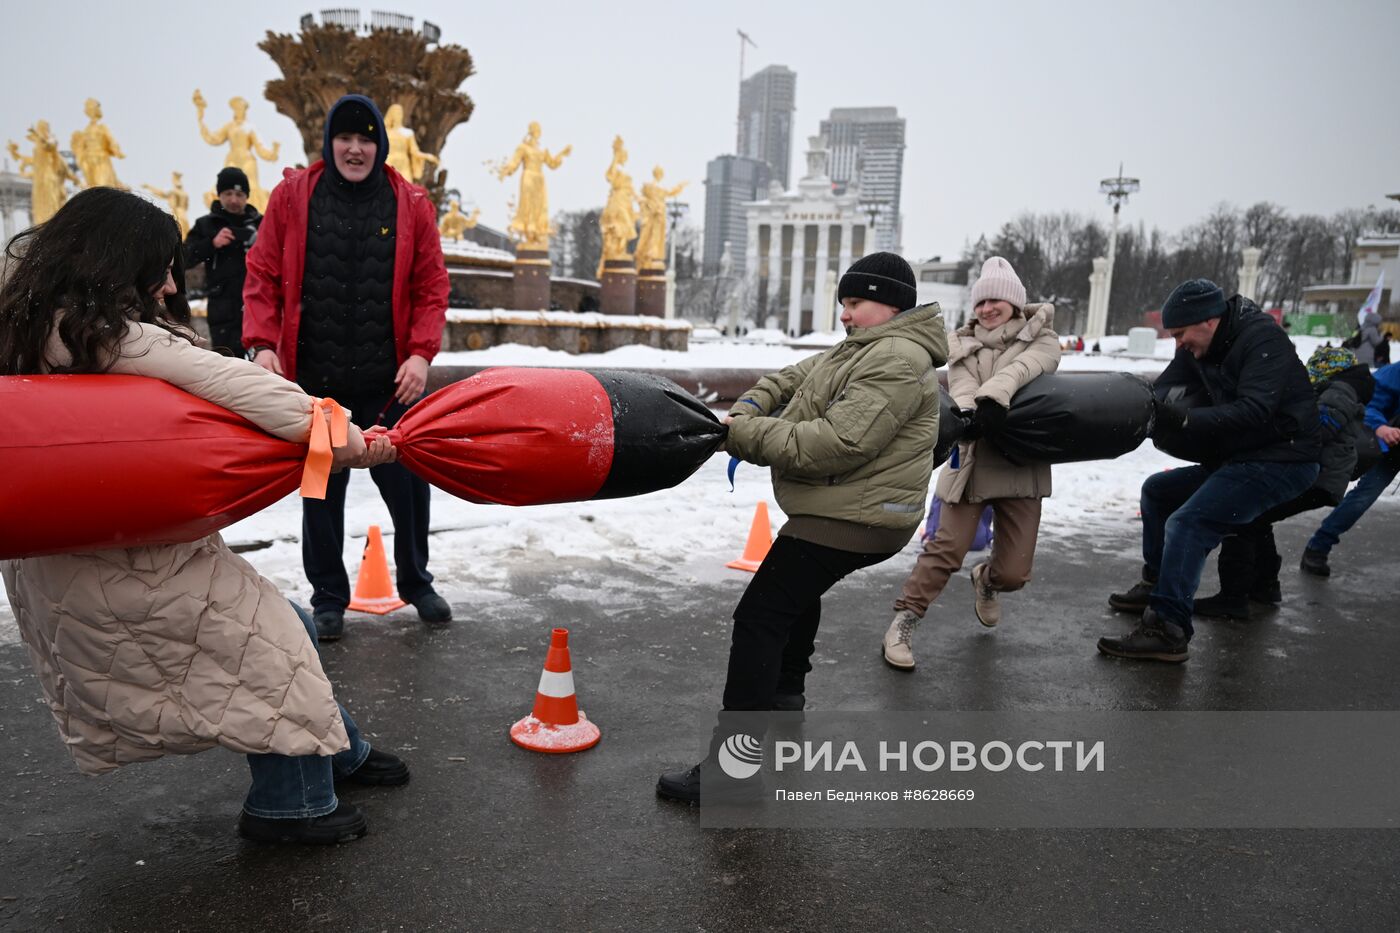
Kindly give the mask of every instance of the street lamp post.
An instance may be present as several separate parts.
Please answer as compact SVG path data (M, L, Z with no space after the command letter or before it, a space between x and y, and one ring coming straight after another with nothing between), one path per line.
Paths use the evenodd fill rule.
M676 287L675 260L676 240L675 233L678 222L688 210L688 203L672 199L667 206L667 212L669 220L669 254L665 278L666 282L664 314L665 319L675 319L675 297Z
M860 210L868 216L869 222L865 241L862 245L863 252L867 254L873 252L877 240L876 225L880 217L886 210L888 206L886 202L870 199L862 199L858 204ZM852 258L860 258L853 255Z
M1116 243L1121 205L1126 203L1130 194L1135 193L1140 189L1139 179L1123 177L1122 163L1117 177L1101 180L1100 192L1106 195L1109 203L1113 208L1113 217L1104 283L1098 301L1090 306L1085 336L1097 339L1106 335L1108 310L1114 264L1116 255Z

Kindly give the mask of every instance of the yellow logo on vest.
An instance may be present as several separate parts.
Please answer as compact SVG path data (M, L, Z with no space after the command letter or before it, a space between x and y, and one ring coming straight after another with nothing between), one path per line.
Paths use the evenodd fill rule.
M381 226L379 229L379 238L387 238L391 232L391 228L388 226Z

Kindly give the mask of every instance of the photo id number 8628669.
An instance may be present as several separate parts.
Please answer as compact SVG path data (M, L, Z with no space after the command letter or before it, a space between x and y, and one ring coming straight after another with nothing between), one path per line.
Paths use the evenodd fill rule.
M903 791L902 800L909 800L939 802L970 801L975 800L975 791L971 789L925 788L914 788Z

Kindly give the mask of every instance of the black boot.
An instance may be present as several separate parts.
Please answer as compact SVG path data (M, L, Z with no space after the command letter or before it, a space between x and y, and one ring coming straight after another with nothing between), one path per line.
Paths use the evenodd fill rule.
M1111 594L1108 600L1110 607L1118 611L1128 612L1139 614L1147 609L1150 595L1155 585L1155 577L1149 573L1145 565L1141 580L1125 592Z
M1277 549L1272 526L1268 530L1259 538L1256 551L1254 579L1249 592L1249 600L1269 605L1278 605L1283 601L1279 576L1283 560Z
M1189 640L1180 626L1159 619L1155 611L1149 609L1144 611L1142 622L1128 636L1100 638L1097 649L1102 653L1116 657L1138 660L1153 660L1174 663L1184 662L1189 656L1187 648Z
M244 837L257 842L329 845L358 839L367 833L367 820L356 807L340 801L336 810L323 816L303 819L273 819L254 816L244 812L240 815L238 831Z
M705 789L714 795L706 801L716 804L758 804L766 797L764 780L761 772L737 779L729 775L721 766L716 757L709 757L689 769L661 773L656 784L656 794L662 798L693 804L702 803L702 771Z
M1310 574L1321 577L1329 577L1331 572L1327 552L1305 549L1300 560L1300 569Z
M1218 569L1221 588L1219 593L1214 596L1194 600L1194 614L1203 617L1234 620L1247 620L1249 616L1248 593L1254 577L1255 569L1256 540L1245 532L1223 538L1218 557Z
M661 773L656 784L657 796L688 803L701 803L703 773L706 792L714 794L711 803L741 803L754 802L763 797L764 785L761 767L764 754L764 740L770 724L770 717L766 711L725 711L720 714L719 723L712 734L707 755L701 762L688 769Z

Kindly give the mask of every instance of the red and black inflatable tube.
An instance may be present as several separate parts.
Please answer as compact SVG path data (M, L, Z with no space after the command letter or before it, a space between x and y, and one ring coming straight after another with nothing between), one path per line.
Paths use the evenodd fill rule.
M112 375L0 377L0 405L7 426L0 436L0 559L195 541L267 507L298 488L308 447L274 438L239 416L153 378ZM669 380L632 372L504 368L485 371L433 394L408 411L393 432L401 461L429 482L470 501L523 505L638 495L677 485L693 473L719 446L727 431L703 405Z
M484 371L437 391L410 410L391 433L401 462L433 485L469 501L520 505L632 496L675 486L692 474L720 446L726 430L702 404L668 379L636 372L502 367Z

